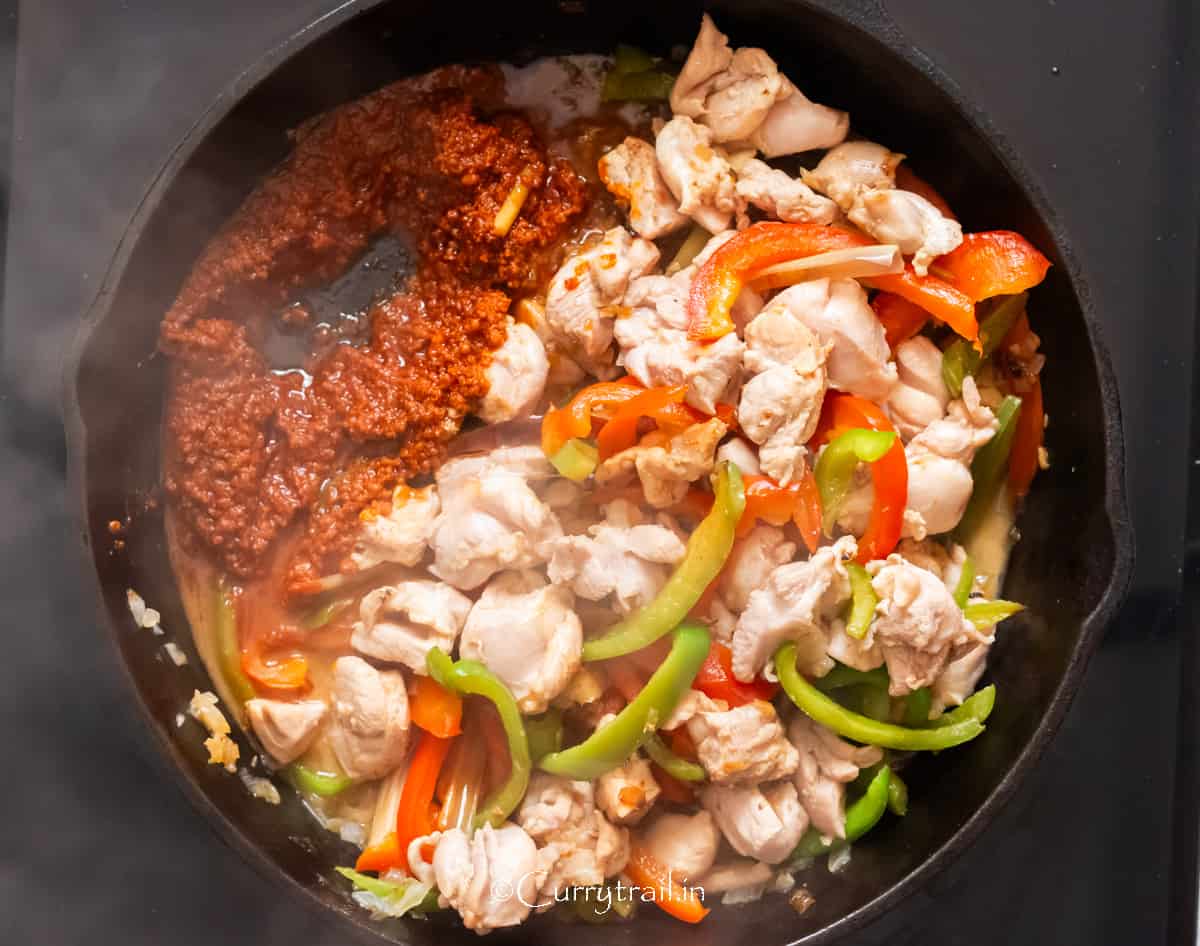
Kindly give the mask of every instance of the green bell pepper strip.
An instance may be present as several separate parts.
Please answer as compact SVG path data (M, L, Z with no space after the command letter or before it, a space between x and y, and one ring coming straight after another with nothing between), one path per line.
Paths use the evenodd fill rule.
M240 647L235 608L228 595L224 580L220 578L215 585L215 632L218 654L218 663L224 681L240 704L256 697L256 691L253 685L242 669Z
M963 609L964 617L977 627L981 629L991 627L1025 609L1024 605L1014 602L998 599L997 600L979 601L968 603Z
M681 624L726 562L733 545L736 527L745 505L745 493L741 474L735 464L723 461L717 469L713 507L689 537L684 557L657 596L647 604L616 624L601 636L585 642L582 653L584 661L609 659L642 649L665 635Z
M1004 398L996 413L999 425L995 434L976 454L971 466L973 485L971 497L956 531L957 536L967 537L975 530L993 504L998 492L1005 484L1007 467L1021 406L1021 399L1011 395Z
M871 686L885 690L889 687L890 681L886 671L883 667L876 668L870 671L860 671L845 665L838 664L824 676L813 681L814 685L823 692L829 692L846 687L859 686Z
M460 694L481 696L493 703L498 712L507 740L511 758L510 774L507 779L480 803L472 825L477 828L489 823L498 828L524 797L532 769L529 744L519 709L510 691L488 668L478 661L466 659L453 660L437 646L427 652L426 663L430 676L441 685Z
M524 723L531 759L535 763L543 757L561 749L563 737L563 719L561 711L552 707L540 715L525 718Z
M973 560L968 556L964 559L960 576L953 593L954 602L961 608L966 608L974 584L977 572Z
M642 747L650 758L669 775L683 782L698 782L706 779L707 774L703 767L697 763L686 760L675 754L663 741L657 733L650 733L646 738Z
M872 719L885 722L889 721L891 717L891 700L886 690L870 685L856 687L857 703L857 708L866 716Z
M936 719L931 720L926 724L932 728L953 728L971 722L983 723L988 719L995 705L996 689L993 683L973 694L955 709L945 713Z
M907 727L917 728L929 725L932 700L931 690L927 687L923 687L910 693L905 700L903 722Z
M797 707L812 719L843 737L860 743L894 749L911 751L947 749L969 741L984 731L983 719L971 717L943 727L916 729L879 721L846 709L820 691L802 676L797 669L795 644L786 644L775 655L775 667L782 688Z
M308 631L313 631L326 626L342 611L352 603L352 599L346 598L337 598L307 613L299 622L302 629Z
M820 496L823 531L827 536L831 536L838 512L852 485L855 470L859 462L876 462L892 447L896 437L894 432L876 431L856 428L844 431L836 437L822 450L814 469L814 475Z
M615 718L596 730L582 743L543 758L538 765L544 771L578 780L593 779L619 766L629 759L661 722L669 717L682 697L686 693L708 654L710 638L707 628L693 623L683 623L674 632L671 650L640 692Z
M870 576L862 565L856 562L850 562L846 566L851 588L851 607L845 630L850 637L861 640L865 637L869 629L879 599L873 589Z
M889 780L887 806L890 811L899 817L905 816L908 808L908 790L906 784L897 773L893 771Z
M304 793L317 795L323 797L334 797L353 785L353 780L345 774L316 771L298 762L294 762L283 768L284 776L296 789Z
M972 342L965 339L957 339L943 352L942 369L942 378L952 398L961 398L962 384L966 377L975 375L983 361L991 356L1015 323L1025 306L1028 296L1027 292L998 299L990 314L981 320L979 334L982 353L976 350Z
M395 913L388 915L402 916L408 913L425 913L439 909L438 903L439 895L436 888L427 888L412 878L398 883L370 876L346 867L335 867L336 872L349 880L356 889L369 893L398 907ZM418 900L416 895L424 891Z
M594 444L579 438L571 438L550 458L550 462L561 475L574 482L582 482L592 475L598 463L598 449Z
M811 858L827 852L837 845L852 843L865 835L879 822L889 805L889 789L893 775L889 766L883 764L872 778L864 794L846 808L844 839L835 839L827 841L813 828L809 828L792 854L793 858Z
M655 67L657 60L648 52L638 47L628 44L619 44L615 48L611 72L621 75L649 71Z

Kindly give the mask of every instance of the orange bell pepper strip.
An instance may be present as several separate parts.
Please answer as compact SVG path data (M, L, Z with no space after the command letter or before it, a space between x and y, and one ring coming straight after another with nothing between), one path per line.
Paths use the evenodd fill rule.
M871 464L874 499L866 530L858 542L857 561L862 564L887 557L894 549L899 540L903 523L903 513L907 503L908 481L906 460L901 440L897 436L892 446L878 461ZM839 392L829 392L826 396L817 430L810 444L815 447L826 443L842 431L858 428L894 433L894 427L877 404L860 397Z
M798 500L793 516L793 520L809 553L814 553L820 545L822 526L822 513L819 490L812 469L807 467L798 484L799 488Z
M740 538L751 532L760 519L774 526L782 526L793 518L800 499L801 484L797 482L785 487L781 486L771 478L763 475L743 475L746 499L744 508L736 530L736 535Z
M541 428L542 449L546 456L552 457L572 438L585 438L591 436L593 416L605 420L611 417L618 406L640 395L645 389L635 381L629 378L613 382L602 382L588 386L575 394L565 407L549 410L544 417Z
M862 234L832 226L798 223L760 222L745 229L724 243L697 271L688 298L689 337L701 340L714 340L734 330L731 310L744 285L766 267L832 250L871 245L871 240ZM978 331L973 301L953 286L934 276L919 277L909 266L903 273L870 278L869 284L900 296L920 306L968 339L974 340Z
M406 863L406 859L402 859L396 832L388 832L384 839L377 844L364 848L356 861L354 869L361 872L366 871L376 872L382 874L393 868L402 868Z
M751 683L744 683L733 676L731 651L723 644L713 640L706 658L691 686L714 699L723 700L733 707L760 700L771 700L779 687L765 680L757 680Z
M264 656L258 644L252 642L242 650L241 663L243 672L259 687L277 691L293 691L303 689L308 685L308 661L303 655L291 655L281 659L269 659Z
M907 164L903 163L896 168L895 183L897 188L914 193L924 198L934 205L943 216L954 221L958 219L940 193L926 181L915 173Z
M443 687L430 677L418 675L414 679L409 696L410 718L415 725L437 737L444 739L459 735L462 731L461 727L463 710L462 699L460 695Z
M698 923L710 912L703 904L702 895L697 888L685 886L677 882L669 869L646 851L640 842L634 841L631 845L629 858L624 870L633 884L651 893L655 904L671 916L688 923Z
M1041 283L1051 265L1048 259L1021 235L1011 231L989 231L964 235L962 244L953 251L938 258L929 269L976 302L998 295L1018 294Z
M637 441L639 421L644 417L652 418L669 405L682 405L687 391L687 385L641 389L635 396L617 406L611 417L600 430L597 436L596 443L601 461L635 445Z
M453 740L438 737L423 731L409 762L398 808L395 834L399 869L408 870L407 855L409 845L417 838L432 832L435 828L432 807L439 775Z
M920 331L929 319L929 314L918 305L898 295L882 291L877 293L871 301L871 308L884 328L888 346L893 350L902 342L912 337Z

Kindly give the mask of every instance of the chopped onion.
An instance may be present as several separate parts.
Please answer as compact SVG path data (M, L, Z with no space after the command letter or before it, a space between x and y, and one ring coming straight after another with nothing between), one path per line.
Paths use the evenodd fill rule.
M749 283L752 289L759 291L780 288L819 278L864 278L899 273L904 270L904 261L898 245L882 244L835 250L774 265L757 272Z
M496 236L506 236L515 222L529 194L531 184L532 168L525 168L520 174L517 181L494 218L493 231Z
M849 865L851 858L851 845L837 845L829 854L827 860L827 867L830 873L839 873L845 870Z

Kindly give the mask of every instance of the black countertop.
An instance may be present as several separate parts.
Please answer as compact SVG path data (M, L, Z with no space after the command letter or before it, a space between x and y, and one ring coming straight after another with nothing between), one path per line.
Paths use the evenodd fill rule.
M63 484L65 460L58 408L62 355L139 199L168 153L217 93L264 50L337 5L327 0L210 0L206 2L42 0L4 18L0 42L16 37L16 58L0 57L4 77L15 73L13 137L0 162L11 174L3 317L4 378L0 411L0 589L9 654L0 666L0 724L9 771L0 840L0 941L4 943L313 944L344 941L340 927L289 898L224 847L164 775L133 715L109 645L97 626ZM1095 658L1069 716L1040 767L971 851L912 901L852 939L859 943L1123 945L1195 941L1195 650L1179 616L1190 458L1188 432L1196 305L1196 10L1190 0L1041 0L948 4L916 0L887 0L886 7L907 34L982 106L1032 166L1076 244L1113 352L1125 411L1131 507L1140 542L1132 596Z

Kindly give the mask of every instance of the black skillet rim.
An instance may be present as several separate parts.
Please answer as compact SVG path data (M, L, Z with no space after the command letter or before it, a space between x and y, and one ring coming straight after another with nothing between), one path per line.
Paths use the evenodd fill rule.
M871 36L938 86L1019 184L1055 242L1080 305L1095 360L1102 403L1106 457L1105 510L1113 540L1114 556L1111 577L1095 608L1082 622L1079 639L1039 726L1009 771L965 824L924 863L863 906L825 926L789 942L788 946L815 946L840 939L878 917L926 884L964 851L1000 811L1041 756L1060 725L1104 629L1115 616L1128 590L1134 558L1133 533L1126 508L1123 429L1115 375L1087 285L1070 241L1046 197L1015 150L945 72L908 41L877 0L797 0L816 14L839 20ZM86 473L82 450L85 435L77 390L78 370L93 330L107 314L112 294L147 223L176 176L205 137L245 95L295 53L353 17L381 4L385 0L349 0L276 45L229 84L178 142L153 178L128 224L64 362L63 405L68 447L68 489L73 521L85 538L80 553L87 557L90 540L86 510ZM155 756L216 833L264 875L298 893L302 900L325 915L336 913L373 942L391 942L354 911L330 908L316 893L284 872L235 826L183 770L174 747L156 728L150 709L141 698L129 667L120 656L115 627L103 606L102 588L90 559L84 566L124 678L144 723L162 752Z

